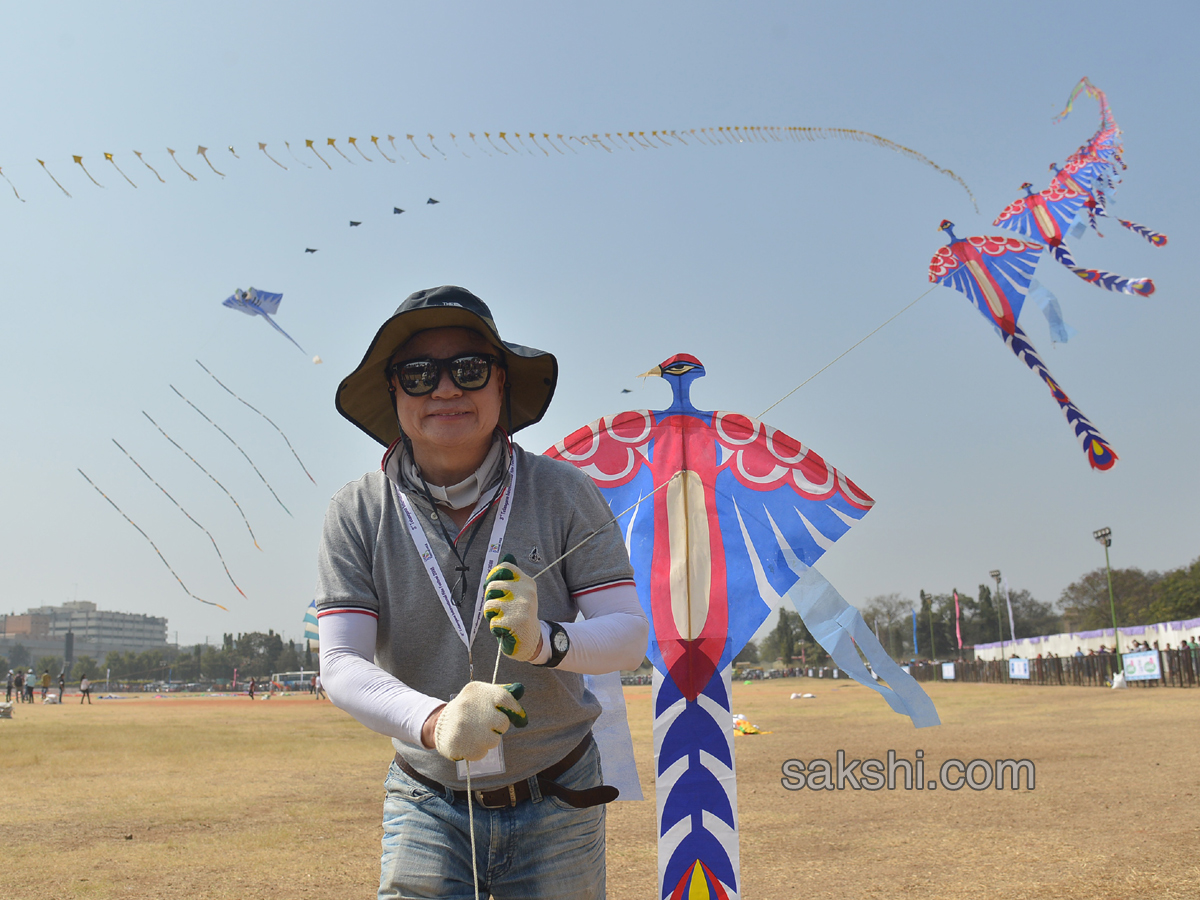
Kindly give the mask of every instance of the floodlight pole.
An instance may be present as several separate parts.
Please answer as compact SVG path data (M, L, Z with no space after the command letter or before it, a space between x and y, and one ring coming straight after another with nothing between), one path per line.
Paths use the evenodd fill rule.
M998 631L1003 657L1003 632L1002 623L1003 615L999 600L1001 581L1001 570L991 570L989 573L990 577L994 579L996 586L995 603L997 611L998 623Z
M1109 557L1109 549L1112 541L1110 528L1106 527L1093 532L1093 536L1096 541L1103 544L1105 551L1107 581L1110 600L1110 608L1114 630L1114 647L1119 662L1120 656L1119 634L1117 623Z

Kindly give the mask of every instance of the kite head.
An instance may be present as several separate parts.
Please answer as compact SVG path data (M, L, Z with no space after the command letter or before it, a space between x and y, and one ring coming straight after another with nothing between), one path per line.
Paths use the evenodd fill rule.
M688 409L693 408L689 396L690 383L706 374L704 366L696 357L685 353L680 353L668 359L639 377L659 376L665 379L671 385L674 397L672 408Z
M1027 196L1033 196L1032 183L1028 182L1024 182L1020 187L1020 189L1025 191Z
M558 368L556 358L548 352L502 340L488 306L472 293L461 287L447 285L412 293L379 328L358 367L340 383L335 396L335 406L339 413L382 444L389 446L401 436L385 370L396 349L420 332L440 328L463 328L476 332L495 347L503 359L507 374L504 407L499 422L513 432L539 421L550 404L557 382Z
M946 232L949 236L951 243L955 242L959 239L954 235L953 230L954 223L947 219L943 219L938 227L938 230Z

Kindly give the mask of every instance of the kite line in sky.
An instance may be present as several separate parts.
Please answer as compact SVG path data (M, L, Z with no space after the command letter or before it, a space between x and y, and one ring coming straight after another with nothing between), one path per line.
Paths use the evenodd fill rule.
M308 471L284 432L266 415L243 399L230 389L197 359L197 364L219 385L228 393L244 405L259 415L275 428L282 437L304 472L315 485L315 480Z
M933 169L958 183L967 193L978 212L974 196L965 181L953 171L941 166L923 154L876 134L857 129L792 126L725 126L714 128L667 129L570 135L531 132L501 131L495 133L507 151L493 140L493 132L481 131L488 145L502 156L537 156L524 137L547 158L552 158L546 147L565 157L562 147L574 155L591 150L602 150L606 153L652 151L682 147L749 144L792 143L834 140L859 142L890 150ZM317 150L314 139L305 139L304 144L330 171L334 168ZM428 133L424 139L443 162L449 158L436 144L434 134ZM421 149L416 135L405 133L405 137L424 160L434 159ZM197 181L196 176L182 167L173 149L167 148L167 152L180 170L190 181ZM258 142L258 147L271 163L284 171L289 169L266 152L267 142ZM349 164L356 164L335 145L336 138L327 138L325 143ZM488 156L493 156L478 140L475 132L467 132L473 145ZM356 137L347 140L367 163L374 162L358 146ZM396 163L380 149L378 135L369 139L387 163ZM409 162L396 148L396 135L389 134L386 139L404 163ZM216 174L225 177L208 160L205 147L201 144L197 150ZM162 182L166 181L137 151L132 151ZM314 167L296 157L288 141L284 145L297 162L309 169ZM465 158L471 158L457 143L456 134L449 137ZM69 197L69 192L55 179L61 190ZM104 156L115 165L111 153ZM518 142L514 145L509 139L510 135Z
M230 582L244 599L246 596L233 578L217 544L211 533L183 508L174 497L153 478L120 443L113 438L113 442L127 457L185 516L208 536L213 546Z
M180 445L176 442L143 410L143 414L168 441L178 449L215 483L229 498L239 512L257 549L263 550L258 544L251 527L240 505L229 491L206 469Z
M184 591L192 598L204 604L215 606L223 610L228 611L226 607L214 602L205 600L195 595L188 589L179 576L167 561L158 548L145 532L130 519L81 469L76 469L108 503L148 541L166 567L176 579Z
M282 508L291 516L290 510L284 505L268 482L251 459L232 437L222 429L172 385L170 385L171 389L192 408L222 434L244 457Z

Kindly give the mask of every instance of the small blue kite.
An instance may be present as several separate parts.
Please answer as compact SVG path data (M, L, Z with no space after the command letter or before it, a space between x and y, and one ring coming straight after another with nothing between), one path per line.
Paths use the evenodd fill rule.
M252 316L257 315L261 316L274 328L307 355L303 348L270 317L277 313L283 294L256 290L252 287L245 291L238 289L229 297L223 301L223 305Z

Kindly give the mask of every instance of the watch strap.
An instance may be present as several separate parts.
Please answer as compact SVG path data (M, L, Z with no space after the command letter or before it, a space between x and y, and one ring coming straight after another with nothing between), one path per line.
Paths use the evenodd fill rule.
M547 668L555 668L561 663L570 648L570 642L568 634L560 623L549 621L546 623L550 630L550 658L540 665Z

